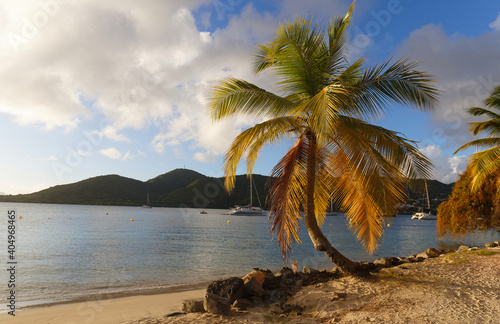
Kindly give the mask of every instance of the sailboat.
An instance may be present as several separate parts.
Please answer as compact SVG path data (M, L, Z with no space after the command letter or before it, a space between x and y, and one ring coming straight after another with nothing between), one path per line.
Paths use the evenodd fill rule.
M425 182L425 186L427 205L427 209L417 212L412 215L412 219L427 220L437 220L437 216L432 214L431 213L430 202L427 184L426 180Z
M146 204L141 207L143 208L152 208L150 203L149 192L147 195L147 202Z
M328 211L326 212L326 216L338 216L339 214L338 212L334 212L333 209L333 198L331 198L330 201L330 211Z
M253 196L252 191L253 193L253 180L251 174L249 178L250 188L250 202L248 205L244 206L236 206L229 211L228 215L252 216L258 216L265 215L263 211L260 207L255 207L251 204L253 204ZM260 203L260 198L259 201Z

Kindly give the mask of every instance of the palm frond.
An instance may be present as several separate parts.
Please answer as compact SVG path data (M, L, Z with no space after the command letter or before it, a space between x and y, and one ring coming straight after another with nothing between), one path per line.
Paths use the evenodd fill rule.
M433 109L438 100L438 96L441 91L433 85L434 81L429 74L415 70L419 63L400 60L389 66L389 61L366 70L364 74L357 83L352 86L352 91L355 95L354 99L354 104L349 108L352 116L378 117L388 108L391 103L413 106L424 111L429 111Z
M332 132L330 125L335 124L335 119L339 116L335 106L329 101L328 90L326 87L309 100L294 109L295 114L308 117L308 124L314 131L317 136L317 140L321 142L325 140L326 136Z
M381 218L383 211L381 207L370 194L371 193L366 187L368 180L359 171L354 168L348 156L340 151L333 154L335 160L330 160L333 171L331 174L335 181L333 181L332 194L336 201L346 213L350 227L355 233L357 237L363 244L365 248L369 253L373 253L383 233Z
M500 85L497 85L492 91L489 97L486 98L485 103L488 107L499 109L500 109Z
M498 174L500 171L500 146L495 146L495 147L481 151L471 155L470 163L469 165L472 177L472 190L474 191L478 189L483 183L484 179L486 179L488 175L493 174Z
M485 133L490 136L500 135L500 118L496 120L491 120L480 122L473 122L469 124L469 129L473 134L475 136L482 132L483 133Z
M378 159L382 159L386 160L396 168L404 177L409 179L430 178L432 174L432 162L420 152L413 141L408 140L397 132L392 131L379 126L370 124L358 119L344 116L340 116L337 121L337 125L333 126L337 131L330 145L345 145L349 146L354 145L353 150L358 146L364 150L364 154L369 154Z
M287 100L281 97L256 86L246 81L232 78L228 78L214 87L209 102L209 113L213 120L217 121L225 118L229 118L237 114L251 114L254 116L276 116L284 114L293 104Z
M234 187L237 166L242 157L247 153L247 173L252 173L254 164L257 157L258 153L264 144L268 143L272 144L276 141L284 137L289 137L291 134L300 132L301 120L295 117L278 117L258 124L244 131L237 136L226 153L224 161L225 184L226 190L230 192Z
M287 116L285 117L277 117L267 121L265 121L252 127L251 134L247 134L253 138L251 146L248 148L247 159L247 173L252 173L255 162L262 147L266 144L272 145L277 141L283 138L289 138L292 136L302 134L305 122L301 117Z
M485 115L492 119L500 119L500 114L498 114L493 111L492 110L480 107L472 107L467 110L468 113L473 115L474 116L480 116Z
M326 216L325 211L329 208L331 199L331 189L332 185L329 181L328 172L326 166L321 162L325 161L325 156L323 155L329 152L318 152L318 168L316 171L315 189L314 194L315 214L317 223L320 227L323 225Z
M466 149L474 146L481 147L487 147L500 146L500 137L495 137L497 138L489 138L477 139L469 142L463 145L457 149L454 153L455 154Z
M329 180L335 200L347 213L351 226L368 251L373 252L382 234L382 227L380 217L395 215L397 203L403 203L406 193L406 188L408 176L415 178L421 176L429 177L430 173L430 161L417 150L411 142L384 128L368 124L359 120L343 117L338 126L338 132L332 137L328 147L330 154L323 164L328 167Z
M322 31L317 24L313 24L313 18L305 17L292 19L279 27L273 40L269 43L259 47L254 66L257 73L271 68L280 81L277 83L282 89L283 93L301 93L313 96L316 91L315 87L322 76L322 71L320 62L318 59L323 53L326 46Z
M328 39L328 51L327 64L325 64L326 70L323 72L333 75L336 71L343 70L343 65L347 63L346 51L348 44L348 37L346 31L346 29L350 24L352 13L355 7L355 0L351 5L346 15L339 15L327 25Z
M269 194L269 199L271 203L269 216L272 226L270 231L276 235L278 243L281 247L284 261L291 251L293 241L300 243L300 239L298 235L300 215L300 208L304 201L305 173L305 166L307 158L307 142L302 135L294 145L272 170L271 178L274 178Z

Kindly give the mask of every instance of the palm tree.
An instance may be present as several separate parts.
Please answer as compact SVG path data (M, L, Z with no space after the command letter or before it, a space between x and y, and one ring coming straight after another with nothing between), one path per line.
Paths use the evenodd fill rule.
M359 59L351 64L348 59L347 29L354 7L354 2L345 16L338 16L327 24L325 30L308 17L296 18L279 27L272 42L259 46L255 58L255 73L271 70L278 79L277 86L282 94L275 94L243 80L231 78L222 81L214 87L210 100L209 111L215 122L241 113L259 117L265 120L239 134L226 153L224 163L226 189L230 191L234 186L236 171L239 162L246 154L247 172L251 174L259 152L264 145L287 139L296 141L271 172L274 179L269 195L271 230L277 237L285 259L291 251L293 241L300 243L298 232L300 225L300 209L304 208L305 225L316 250L325 252L331 260L343 270L350 273L358 272L360 267L332 247L320 229L332 196L346 213L350 225L369 253L373 252L383 232L382 216L394 214L396 204L403 201L407 178L430 177L431 162L419 152L414 143L395 132L367 123L369 119L381 116L393 103L414 106L425 111L433 109L439 91L433 86L429 75L413 70L418 65L402 59L393 64L388 62L369 68L363 67L366 59Z
M481 133L486 134L487 137L474 140L461 146L455 153L455 154L472 146L481 147L490 147L486 149L472 154L468 169L470 170L472 178L472 190L477 190L488 176L494 174L498 174L500 170L500 85L498 85L485 100L484 103L488 108L475 107L469 108L468 112L474 116L485 116L489 118L487 121L477 122L470 123L470 131L476 136ZM500 176L497 180L500 181Z

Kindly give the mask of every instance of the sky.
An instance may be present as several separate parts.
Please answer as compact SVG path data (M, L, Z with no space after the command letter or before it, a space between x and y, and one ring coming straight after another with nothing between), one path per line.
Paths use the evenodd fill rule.
M260 120L242 115L214 124L207 114L207 94L217 81L227 77L244 79L271 90L275 81L267 72L256 77L252 69L252 57L258 44L269 41L280 23L296 16L311 15L320 22L327 22L338 14L344 14L352 1L340 0L287 0L277 1L209 0L105 0L0 0L0 193L13 194L34 192L52 186L74 182L101 175L116 174L144 181L177 168L188 168L209 176L223 176L223 156L235 136ZM391 59L407 58L421 62L419 69L433 74L443 92L434 113L425 113L395 105L388 114L373 122L403 134L408 138L419 142L418 146L435 164L434 178L445 183L456 181L458 174L465 169L471 150L453 154L458 147L472 139L467 124L475 120L466 113L468 107L479 106L495 85L500 84L500 2L455 0L429 1L395 0L384 1L358 0L350 30L352 59L365 56L369 66ZM268 175L291 143L283 142L263 150L255 167L255 173ZM247 171L242 162L239 168L241 175Z

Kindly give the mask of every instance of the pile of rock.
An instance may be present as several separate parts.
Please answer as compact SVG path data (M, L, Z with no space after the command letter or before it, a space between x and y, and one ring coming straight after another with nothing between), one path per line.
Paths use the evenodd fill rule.
M306 267L300 272L294 272L289 268L285 267L275 274L269 270L256 269L242 278L234 277L211 282L208 286L206 294L203 300L189 300L184 302L182 310L186 313L197 312L207 312L213 314L228 315L231 309L242 310L252 307L275 303L283 303L293 294L303 286L325 282L335 278L339 278L341 274L337 268L329 272L325 270L320 271Z
M496 241L494 242L490 242L485 244L486 249L487 248L491 248L500 247L500 241Z
M269 270L264 270L257 268L242 278L234 277L211 282L208 286L204 299L196 300L188 300L183 303L182 311L186 313L203 312L220 315L228 315L233 308L238 311L257 306L276 303L283 305L287 300L291 296L303 286L322 283L342 276L341 272L337 267L330 271L323 270L319 271L305 266L302 272L295 272L289 268L285 267L275 274ZM408 257L388 257L380 258L372 262L359 262L363 267L371 271L377 271L382 268L386 268L408 263L424 261L431 258L435 258L450 252L459 252L477 249L462 245L455 251L447 251L430 248L421 253L412 255ZM495 248L500 246L500 241L485 243L485 248Z
M448 253L455 252L461 252L480 249L479 247L471 247L464 245L460 245L457 250L453 250L447 251L430 248L421 253L412 255L408 257L385 257L379 258L373 262L375 269L386 268L395 266L407 263L420 262L424 261L428 259L435 258ZM490 242L485 244L484 248L493 248L500 247L500 241L496 241L494 242Z
M386 257L380 258L374 261L374 265L378 268L385 268L399 265L407 263L421 262L430 258L434 258L446 253L445 251L439 250L432 248L430 248L419 254L414 254L408 257Z
M457 250L457 252L462 252L472 250L476 250L480 248L478 247L470 247L465 245L461 245ZM500 241L496 241L494 242L489 242L485 244L485 248L493 248L500 247Z

